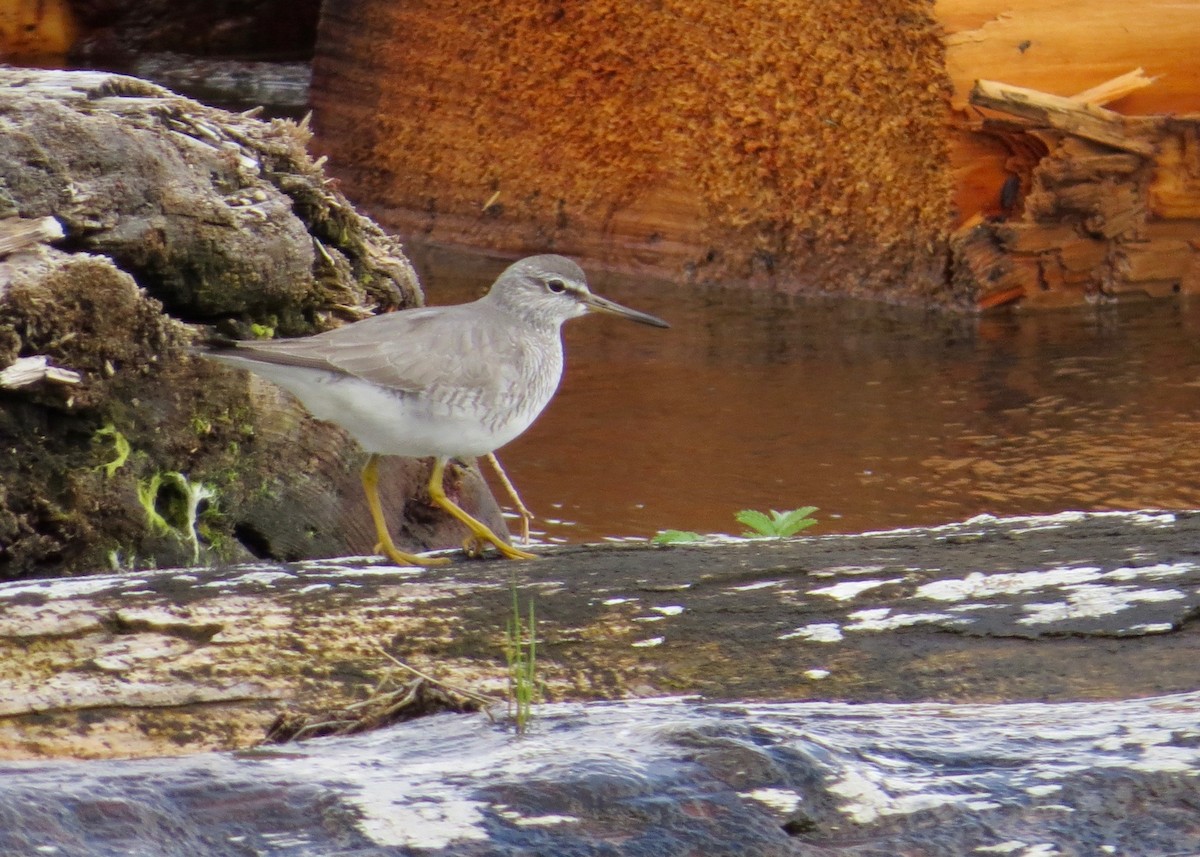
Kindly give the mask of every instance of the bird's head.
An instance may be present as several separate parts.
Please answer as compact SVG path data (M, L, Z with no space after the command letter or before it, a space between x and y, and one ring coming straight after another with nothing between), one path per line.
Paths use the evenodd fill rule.
M489 293L489 299L497 301L509 311L543 324L560 325L570 319L592 311L621 316L637 322L663 328L670 327L666 322L654 316L631 309L594 294L589 289L584 272L574 261L558 255L540 255L523 259L509 266L494 283Z

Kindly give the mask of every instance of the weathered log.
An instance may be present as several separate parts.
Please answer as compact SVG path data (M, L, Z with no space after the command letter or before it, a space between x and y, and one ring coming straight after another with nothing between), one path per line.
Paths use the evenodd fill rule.
M1036 90L1114 106L1127 116L1186 114L1200 111L1200 95L1192 84L1195 61L1194 40L1195 9L1189 4L1161 4L1151 8L1112 0L1094 0L1082 19L1075 8L1030 0L967 2L948 0L936 4L933 11L945 29L946 69L952 83L950 161L955 176L970 176L970 182L956 180L955 201L959 223L982 211L987 216L1000 216L999 190L1011 176L1027 177L1031 172L1009 163L1008 141L980 140L974 129L979 112L968 104L976 80L999 80ZM1143 77L1154 84L1138 86ZM1098 89L1103 102L1091 96Z
M545 16L523 11L499 16L479 1L398 6L380 2L327 4L315 62L314 99L323 145L354 194L403 233L440 242L519 248L554 245L610 265L697 279L761 282L792 291L816 289L973 303L991 287L931 269L951 232L978 213L988 218L1017 216L1036 164L1033 122L1011 135L980 124L967 96L976 80L1003 80L1022 85L1000 97L1004 107L1046 124L1052 146L1066 133L1077 133L1147 158L1156 151L1158 121L1122 116L1101 106L1119 101L1127 112L1168 114L1200 109L1191 81L1194 58L1188 5L1148 9L1102 0L1085 23L1065 8L1033 1L841 6L834 22L825 8L762 5L732 13L718 4L692 3L686 16L612 14L606 7ZM949 113L932 123L925 95L949 94ZM941 29L940 49L931 53L924 38L931 23ZM512 64L512 45L535 60ZM581 128L595 129L584 143L573 136ZM1056 297L1083 300L1083 291Z
M515 251L551 247L600 265L696 281L771 283L782 288L954 302L943 281L949 177L942 169L945 82L939 30L925 3L903 0L885 9L863 0L833 5L760 3L744 8L697 2L678 15L650 7L581 6L548 11L469 0L399 4L379 2L325 4L314 62L313 102L321 148L352 196L388 226L414 239Z
M991 20L984 9L974 21L950 4L938 5L950 31L948 63L955 81L955 106L965 109L970 102L1025 117L1024 125L1009 122L1003 134L991 119L981 125L1003 143L1001 151L1029 151L1028 138L1036 136L1053 150L1030 161L975 149L950 152L957 164L969 160L974 186L958 193L961 218L977 212L1008 221L991 227L1005 233L1019 219L1024 245L1005 266L1020 267L1032 252L1041 276L1025 288L1005 290L1004 298L1043 306L1138 292L1168 295L1179 291L1192 280L1129 280L1124 277L1122 241L1142 241L1158 217L1188 217L1188 170L1179 169L1179 162L1196 160L1172 157L1184 132L1168 115L1196 109L1195 95L1182 86L1181 64L1190 63L1186 41L1178 32L1184 21L1164 23L1186 13L1179 9L1158 9L1154 14L1165 19L1156 32L1171 32L1170 38L1144 53L1131 21L1147 12L1104 2L1086 27L1065 23L1057 10L1033 4L1020 5ZM1113 243L1105 262L1080 279L1062 265L1059 254L1082 256L1086 250L1068 246L1090 233ZM1004 209L977 189L1013 181L1022 191L1018 205ZM1156 73L1150 77L1140 68L1087 88L1088 76L1109 73L1128 58L1143 62ZM1194 252L1166 244L1156 252L1177 254L1173 269L1192 270ZM995 305L997 293L988 287L993 271L982 270L975 276L983 304ZM1128 117L1095 107L1118 100L1126 111L1164 114ZM1023 88L975 81L1000 73L1023 83ZM1064 99L1032 88L1080 87L1076 95ZM973 115L960 126L973 130L978 124ZM1194 119L1182 118L1181 127L1195 126ZM1162 187L1161 200L1146 188ZM1036 122L1054 131L1039 131Z
M545 558L519 566L463 562L441 569L401 569L368 560L320 561L286 566L266 563L223 569L183 569L58 581L0 584L0 757L149 755L254 745L281 711L316 712L364 699L394 667L379 649L455 685L500 692L504 684L503 638L514 595L536 602L539 676L554 701L696 692L717 699L819 699L853 701L994 701L1104 699L1196 690L1197 637L1187 627L1200 604L1200 568L1192 556L1200 525L1200 513L1077 513L1039 518L979 519L935 529L675 547L604 546L545 550Z
M1049 150L1034 162L1012 160L1012 185L1022 191L1000 218L975 218L977 235L961 230L954 236L955 258L961 260L963 277L977 289L981 308L1020 299L1030 304L1059 305L1081 299L1110 299L1120 295L1165 296L1196 288L1200 234L1196 225L1200 146L1196 146L1200 117L1125 117L1080 99L1101 99L1141 82L1141 76L1133 73L1070 99L982 80L970 95L974 104L1025 117L1032 125L1005 125L1006 140L1035 135ZM1002 253L983 259L967 245L1000 247ZM1022 284L1012 283L1011 271L1037 271Z
M681 698L544 707L522 741L477 715L439 716L365 735L238 752L126 761L0 763L0 852L13 855L58 854L67 857L227 857L234 854L285 854L294 857L437 855L441 857L604 855L639 857L688 854L709 857L860 857L1069 854L1163 857L1200 851L1195 819L1200 792L1199 693L1111 702L996 705L910 704L841 705L817 702L711 703Z

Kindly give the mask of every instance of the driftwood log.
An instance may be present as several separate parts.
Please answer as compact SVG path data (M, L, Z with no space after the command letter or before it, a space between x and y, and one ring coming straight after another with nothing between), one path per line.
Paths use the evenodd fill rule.
M546 549L543 559L520 564L463 561L442 569L400 569L368 559L185 569L0 585L0 755L9 759L52 756L111 757L250 747L281 714L313 714L364 700L395 668L392 657L456 686L504 694L503 640L516 586L522 606L536 602L539 677L551 701L699 693L710 699L985 702L1103 700L1197 690L1195 616L1200 608L1200 567L1194 556L1200 525L1198 513L1075 513L1041 518L978 519L946 527L814 538L666 547L613 546Z
M1194 214L1161 212L1159 188L1177 189L1197 168L1192 142L1200 100L1194 84L1195 8L1187 3L1148 7L1096 0L1082 19L1076 9L1029 0L757 5L744 8L693 0L672 16L652 8L619 14L604 6L544 14L519 7L500 13L480 0L407 5L367 0L354 4L327 4L318 35L312 88L322 147L356 199L402 233L452 243L513 249L548 243L604 264L681 279L761 283L786 291L820 291L982 308L1021 298L1030 304L1080 303L1101 296L1163 295L1193 288L1190 263L1200 234ZM1143 159L1133 174L1071 180L1099 198L1111 191L1125 226L1099 239L1102 258L1094 260L1096 233L1074 207L1023 220L1023 202L1039 189L1070 195L1054 164L1063 138L1100 148L1068 155L1086 169L1110 148ZM1074 238L1035 258L968 234L979 218L1077 230ZM1000 87L986 80L1019 84L1004 96L1005 125L980 120L978 91ZM1151 87L1126 74L1140 65Z
M780 288L949 304L959 299L943 281L951 180L943 167L946 87L940 27L924 1L899 0L885 7L863 0L835 4L758 4L743 8L699 0L668 14L653 6L615 9L602 5L546 10L468 0L442 4L326 3L314 56L312 97L320 146L350 195L389 228L415 239L516 252L547 247L603 265L678 281L770 283Z

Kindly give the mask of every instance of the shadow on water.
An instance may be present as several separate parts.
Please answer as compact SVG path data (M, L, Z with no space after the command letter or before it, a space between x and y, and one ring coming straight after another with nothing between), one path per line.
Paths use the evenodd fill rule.
M1200 302L1147 302L1065 311L958 318L872 304L715 290L700 291L617 276L592 277L595 291L670 320L673 329L660 331L601 316L574 321L566 327L568 369L559 393L532 429L498 453L550 540L585 541L610 536L646 536L667 528L736 533L735 511L817 505L821 525L812 532L846 532L953 521L981 513L1013 514L1079 510L1200 507L1200 447L1195 426L1200 407ZM484 290L505 263L432 251L416 255L431 304L468 301Z

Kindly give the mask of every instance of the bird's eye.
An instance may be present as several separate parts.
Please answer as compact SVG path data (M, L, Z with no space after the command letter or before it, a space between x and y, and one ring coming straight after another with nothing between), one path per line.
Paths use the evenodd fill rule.
M563 293L566 289L566 285L562 280L556 279L552 279L547 281L546 285L549 291L556 293Z

